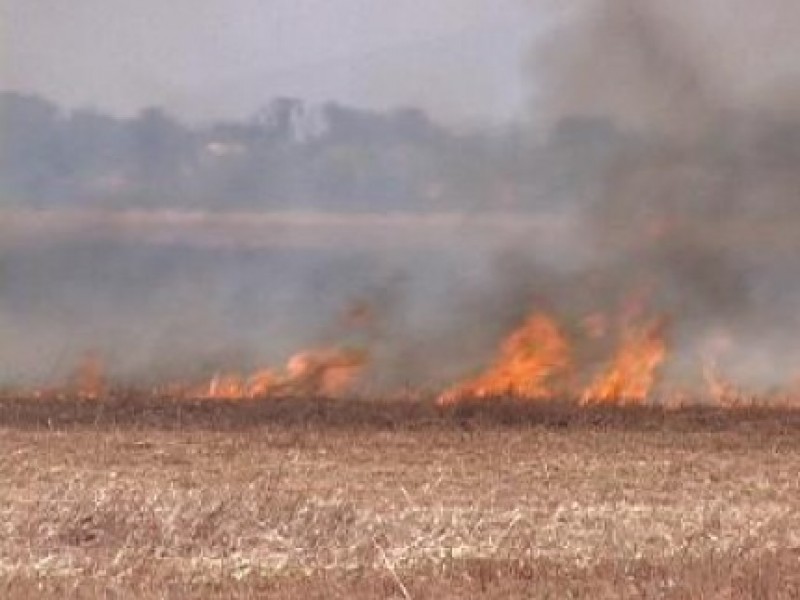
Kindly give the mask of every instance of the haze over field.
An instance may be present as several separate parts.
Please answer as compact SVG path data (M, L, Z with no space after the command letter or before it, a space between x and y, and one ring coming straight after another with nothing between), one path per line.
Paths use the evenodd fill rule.
M4 58L0 60L0 74L6 87L37 93L70 107L93 106L116 115L133 115L144 107L157 105L191 120L246 118L274 96L293 96L317 103L330 101L380 110L398 106L418 106L449 122L477 119L506 120L524 105L525 92L519 61L534 31L545 25L519 0L441 0L433 4L417 0L388 4L362 0L239 0L235 2L176 0L166 3L149 0L133 3L122 0L87 0L55 5L45 0L9 0L2 5Z
M347 343L371 354L370 385L389 390L402 385L441 387L487 364L500 339L535 309L555 313L571 336L598 313L613 321L636 297L634 313L668 316L670 357L665 369L679 382L697 383L701 359L709 355L737 381L758 386L791 385L799 374L796 247L800 182L800 68L795 31L800 12L794 2L585 0L565 6L549 2L446 2L425 13L405 6L378 13L371 2L240 3L195 11L185 2L149 6L85 1L77 8L49 10L42 2L8 2L0 109L0 382L41 381L63 376L87 349L101 353L119 378L137 379L281 361L299 347ZM354 305L370 307L370 324L347 324ZM107 21L103 36L86 36Z
M0 538L0 598L431 598L800 598L800 41L798 0L216 0L0 0Z

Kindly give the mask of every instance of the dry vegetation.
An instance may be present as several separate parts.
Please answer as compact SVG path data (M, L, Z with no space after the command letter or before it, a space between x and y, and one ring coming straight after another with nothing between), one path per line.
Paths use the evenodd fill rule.
M0 401L0 596L11 598L75 597L142 598L540 598L800 598L800 412L752 408L738 411L577 408L567 403L524 407L502 402L437 411L430 403L288 400L239 404L142 399L130 396L103 401L7 399Z

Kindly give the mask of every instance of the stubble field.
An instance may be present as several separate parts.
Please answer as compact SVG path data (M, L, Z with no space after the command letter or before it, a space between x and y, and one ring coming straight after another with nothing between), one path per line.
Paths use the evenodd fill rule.
M663 411L658 409L580 409L567 403L522 407L506 402L439 412L428 402L327 401L290 399L248 403L171 401L126 396L99 401L5 398L0 405L0 595L7 598L567 598L800 598L800 412L769 409Z

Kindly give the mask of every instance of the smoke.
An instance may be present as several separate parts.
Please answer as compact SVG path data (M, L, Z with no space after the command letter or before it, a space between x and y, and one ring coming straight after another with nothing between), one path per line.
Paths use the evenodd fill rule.
M366 349L372 359L368 384L379 390L446 385L484 366L502 337L532 310L555 312L571 337L588 316L622 314L632 305L669 316L673 377L683 381L700 378L698 364L706 352L717 352L719 365L745 384L779 384L794 376L800 357L794 339L800 329L798 264L800 168L800 45L790 25L800 20L800 8L789 2L614 0L585 0L545 7L552 24L525 62L534 92L530 123L465 133L452 131L415 109L375 112L334 105L313 106L291 98L275 99L249 121L188 125L156 108L125 120L90 111L66 112L43 99L7 94L0 97L2 127L0 248L0 383L62 377L86 349L105 355L118 377L135 381L280 363L300 347L343 345ZM604 353L588 347L578 352L595 361Z
M624 128L650 133L697 136L708 135L708 128L722 126L722 121L736 112L769 114L773 117L798 118L798 67L796 59L800 44L792 30L800 15L798 4L785 0L770 0L756 5L745 0L716 0L709 2L646 0L579 0L558 8L553 31L538 43L529 63L537 92L536 112L552 122L581 114L609 118Z
M644 282L656 307L675 316L677 344L702 349L706 338L726 330L735 340L737 376L764 381L796 368L797 350L785 351L798 325L792 309L797 292L795 267L787 266L785 248L776 247L777 240L796 238L800 222L796 199L800 186L800 103L800 64L797 60L800 44L788 24L799 22L798 4L779 0L756 4L734 0L700 3L684 1L599 0L574 3L562 10L552 34L538 45L529 64L537 92L535 111L543 126L559 137L570 122L573 129L601 123L621 133L599 151L603 159L592 164L578 154L571 167L574 173L590 174L583 222L585 243L592 247L599 279L618 289ZM770 365L747 357L765 353L772 358Z

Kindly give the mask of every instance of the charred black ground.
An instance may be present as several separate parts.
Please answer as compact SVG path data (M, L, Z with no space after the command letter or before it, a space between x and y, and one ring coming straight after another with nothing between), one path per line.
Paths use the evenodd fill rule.
M177 430L186 429L233 431L275 426L311 430L319 428L370 430L402 430L449 429L469 431L480 427L567 429L607 431L644 430L687 431L732 431L752 429L766 433L800 431L800 410L760 405L739 408L699 407L669 409L653 406L582 406L571 400L533 402L508 398L468 400L447 408L438 407L431 399L419 400L398 399L384 400L310 398L276 398L261 400L226 400L160 398L138 394L121 394L100 399L63 398L53 399L10 397L0 399L0 427L27 429L94 428L151 429Z

